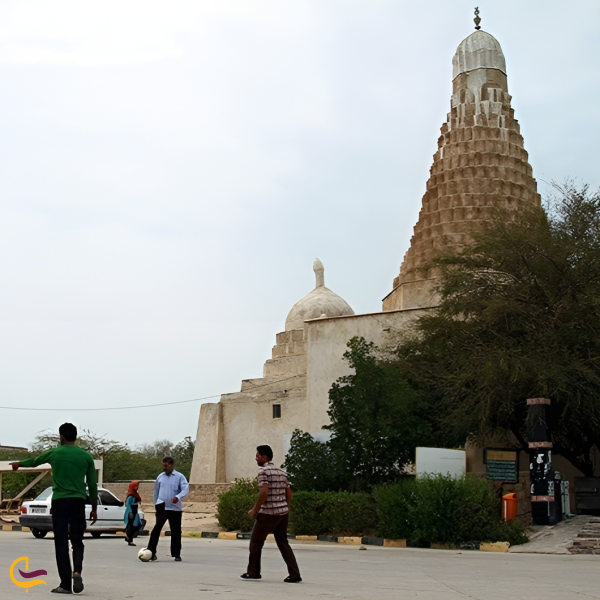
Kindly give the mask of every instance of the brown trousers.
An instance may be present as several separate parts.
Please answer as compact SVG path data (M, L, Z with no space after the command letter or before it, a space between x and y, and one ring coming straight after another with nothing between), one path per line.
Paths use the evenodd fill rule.
M261 555L263 546L268 534L273 533L280 552L287 566L290 577L295 578L300 577L299 569L293 552L289 544L287 537L287 531L289 515L271 515L259 513L256 518L252 531L250 543L250 551L249 562L247 571L249 575L256 576L261 574Z

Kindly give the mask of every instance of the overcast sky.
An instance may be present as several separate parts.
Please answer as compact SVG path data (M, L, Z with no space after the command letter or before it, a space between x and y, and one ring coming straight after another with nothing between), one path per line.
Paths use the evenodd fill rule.
M315 286L311 263L318 256L325 265L326 283L359 313L379 310L398 270L417 218L441 124L450 106L452 57L459 42L473 31L473 0L336 0L101 0L0 0L0 406L41 408L93 408L172 402L238 391L242 379L258 377L293 303ZM548 182L569 177L599 187L600 4L597 0L479 1L483 28L499 40L506 55L509 87L541 194L548 190ZM200 402L170 407L99 413L0 411L0 444L27 445L38 432L66 421L132 445L165 437L177 441L195 435Z

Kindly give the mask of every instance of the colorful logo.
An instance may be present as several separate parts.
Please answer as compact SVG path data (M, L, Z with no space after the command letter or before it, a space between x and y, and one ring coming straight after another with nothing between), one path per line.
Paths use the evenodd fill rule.
M24 588L27 593L30 588L41 584L46 585L48 584L41 579L34 579L35 577L42 576L47 576L47 571L43 570L38 570L30 572L27 571L29 567L29 561L28 557L20 557L13 562L9 571L11 580L17 587ZM25 561L25 571L18 570L21 577L28 581L18 581L15 577L14 572L17 564L22 561Z

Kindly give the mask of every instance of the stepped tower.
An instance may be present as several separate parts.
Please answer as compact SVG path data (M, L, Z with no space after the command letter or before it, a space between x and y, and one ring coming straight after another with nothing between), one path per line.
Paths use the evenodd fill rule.
M496 207L504 207L516 213L522 209L540 205L540 198L517 120L511 107L511 97L508 92L505 59L499 43L493 36L479 29L479 18L476 11L476 31L460 43L453 59L453 90L450 113L442 126L417 224L398 276L394 279L392 292L383 299L383 311L434 307L437 303L433 288L437 272L428 266L431 259L469 243L472 233L493 216Z

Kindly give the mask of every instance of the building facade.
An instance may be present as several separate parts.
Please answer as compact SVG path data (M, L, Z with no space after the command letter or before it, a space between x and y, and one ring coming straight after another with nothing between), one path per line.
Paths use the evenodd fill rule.
M323 265L317 260L314 265L316 288L295 304L288 314L284 331L278 334L271 358L265 362L262 379L243 380L240 392L223 395L218 403L201 405L191 483L218 483L255 475L254 452L258 444L270 444L275 452L275 462L282 463L293 431L300 428L323 440L327 434L322 427L328 423L328 392L335 380L349 371L342 357L352 336L362 336L384 350L393 350L401 334L412 321L437 304L434 288L437 273L429 264L432 259L469 243L472 234L493 217L498 208L510 209L515 216L524 209L540 206L540 199L508 91L505 59L499 42L488 33L477 30L460 43L453 59L453 89L450 112L442 128L414 233L391 292L383 299L383 310L379 313L356 315L345 301L325 286Z

